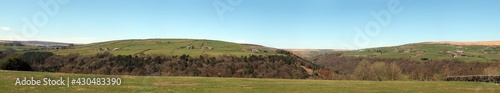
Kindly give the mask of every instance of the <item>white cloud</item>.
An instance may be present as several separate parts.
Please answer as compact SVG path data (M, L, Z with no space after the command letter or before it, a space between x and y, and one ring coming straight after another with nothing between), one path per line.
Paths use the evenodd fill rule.
M6 31L10 31L12 29L9 27L2 26L1 28L0 26L0 30Z

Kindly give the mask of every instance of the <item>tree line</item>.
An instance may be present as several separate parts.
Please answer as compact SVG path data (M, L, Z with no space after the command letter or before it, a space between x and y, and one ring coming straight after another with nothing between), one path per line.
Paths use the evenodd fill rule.
M353 80L413 80L428 81L441 80L445 77L450 76L473 75L500 75L500 66L498 61L490 62L466 62L454 59L444 60L429 60L425 61L415 60L400 58L375 58L361 57L343 56L340 54L326 54L311 58L316 64L321 66L321 70L329 70L322 74L328 74L328 77L323 78L330 79Z
M90 56L86 56L78 54L60 55L56 55L50 52L27 52L22 54L16 53L9 54L2 58L3 62L1 62L2 69L9 70L35 71L48 72L78 73L87 74L129 75L141 75L164 76L191 76L214 77L231 77L254 78L269 78L292 79L303 79L311 77L313 75L306 72L301 66L312 68L319 67L312 63L299 57L290 55L260 55L238 56L214 56L204 55L200 56L180 55L169 56L163 55L114 55L107 52Z
M292 54L287 53L278 55L264 55L230 56L226 55L216 56L204 55L200 56L182 55L176 55L172 56L164 55L147 55L143 54L133 55L114 55L107 52L90 55L71 54L67 55L57 55L50 52L27 52L23 53L4 51L0 53L0 69L9 70L53 72L93 74L124 75L174 76L189 76L212 77L230 77L253 78L304 79L351 80L373 80L377 81L394 80L418 80L422 81L441 80L445 77L450 76L473 75L500 75L500 67L499 62L465 62L458 60L434 60L420 61L408 59L355 57L343 56L340 54L329 54L312 57L309 61ZM313 72L308 71L310 68Z

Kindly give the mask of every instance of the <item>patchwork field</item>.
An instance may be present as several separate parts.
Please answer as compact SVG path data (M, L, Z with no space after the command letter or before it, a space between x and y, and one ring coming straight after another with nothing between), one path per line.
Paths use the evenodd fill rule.
M412 81L346 81L324 80L299 80L277 79L259 79L237 78L218 78L196 77L184 77L152 76L127 76L105 75L75 74L52 73L40 72L28 72L8 71L0 70L0 91L8 93L22 93L31 92L54 93L70 93L77 92L110 93L139 92L172 93L189 93L196 92L219 93L303 93L330 93L334 92L341 93L371 93L375 92L404 93L474 93L500 93L500 85L492 83L458 82L434 82ZM57 78L61 77L78 78L104 78L108 77L113 78L121 78L124 82L119 86L34 86L14 86L16 78L23 78L23 77L46 78Z
M138 39L136 40L122 40L103 42L88 44L72 47L65 49L39 49L44 47L42 46L2 46L0 44L0 51L8 49L12 49L23 52L34 51L34 50L39 51L52 52L59 55L66 55L76 53L83 55L93 55L99 53L109 52L116 55L148 54L171 55L180 55L185 54L193 56L205 55L205 54L214 56L223 55L247 56L250 55L266 55L277 54L276 49L257 45L241 44L221 41L213 40L191 39Z
M52 52L59 55L65 55L73 53L77 53L83 55L93 55L99 53L109 52L116 55L150 54L171 55L178 55L187 54L193 56L205 55L205 54L214 56L223 55L234 55L238 56L257 55L270 55L277 54L276 49L257 45L241 44L214 40L192 39L138 39L134 40L119 40L81 45L67 49L54 49L46 50L42 49L36 51L43 51ZM304 58L307 58L330 53L340 53L345 56L373 57L376 58L407 58L415 60L419 60L426 59L431 60L452 59L456 59L468 62L491 62L500 60L500 42L495 41L483 42L429 42L409 44L399 46L372 48L351 51L347 50L314 49L287 49L292 52ZM0 51L3 51L7 49L12 49L23 52L32 51L41 47L31 46L0 46Z
M410 44L398 46L390 47L373 48L367 49L358 50L354 51L342 52L342 55L347 56L359 56L363 57L386 58L407 58L415 60L420 60L424 59L431 60L452 59L456 59L468 62L490 62L500 60L500 46L490 45L473 45L468 43L464 44L458 44L452 43L454 44L434 43L417 43L415 44Z
M74 49L54 50L50 52L63 55L73 53L79 53L85 55L92 55L98 53L102 53L108 51L113 54L117 55L121 55L144 54L155 54L174 55L178 55L187 54L193 56L197 56L206 54L211 55L238 55L236 56L244 55L248 55L252 54L254 55L271 54L275 54L274 49L264 47L250 46L239 44L227 42L220 41L206 40L182 39L149 39L145 40L124 40L96 43L79 46ZM247 50L251 50L253 49L258 49L258 52L246 51ZM262 52L265 50L270 52Z

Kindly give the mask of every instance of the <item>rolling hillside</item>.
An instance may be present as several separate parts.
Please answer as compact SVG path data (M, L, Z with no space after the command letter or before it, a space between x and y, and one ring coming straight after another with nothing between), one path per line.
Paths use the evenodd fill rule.
M476 45L491 46L500 46L500 41L486 41L470 42L459 42L447 41L445 42L426 42L424 43L431 44L443 44L458 45Z
M477 62L475 61L484 62L488 62L498 60L500 60L500 46L497 46L498 44L494 42L426 42L424 43L419 43L390 47L386 47L365 49L345 52L342 52L342 55L347 56L371 57L380 58L409 58L413 60L430 60L451 59L456 59L468 62Z
M307 59L308 58L314 57L320 55L328 54L333 53L345 51L349 51L348 50L344 50L328 49L285 49L293 53L294 54Z
M303 59L283 50L248 44L240 44L221 41L209 40L179 39L147 39L143 40L123 40L103 42L76 46L54 46L50 47L40 46L36 46L36 48L17 52L11 52L5 51L0 54L0 69L9 70L52 72L76 73L91 74L126 75L179 76L225 77L267 78L298 79L303 79L312 76L315 65L309 61Z
M32 51L32 50L52 52L59 55L67 55L73 53L78 53L84 55L93 55L99 53L109 52L116 55L150 54L173 55L179 55L186 54L194 56L207 54L216 56L221 55L234 55L238 56L247 55L267 55L278 54L276 49L258 45L246 44L242 44L213 40L191 39L137 39L133 40L122 40L102 42L82 45L77 45L73 47L63 46L66 43L41 43L25 41L21 42L27 46L0 46L0 51L10 48L20 51ZM371 57L376 58L408 58L414 60L427 60L456 59L469 62L477 61L486 62L500 60L500 41L483 41L481 42L428 42L409 44L398 46L389 47L373 48L352 51L342 50L312 49L286 49L297 55L306 58L313 57L319 55L335 53L340 53L344 56ZM49 47L45 46L35 46L33 44L38 45L43 44L60 45L62 46L53 46ZM8 41L2 41L1 43L5 43Z
M60 55L66 55L72 53L77 53L85 55L90 55L94 54L99 53L109 52L116 55L122 55L145 54L154 54L177 55L187 54L193 56L206 54L211 55L248 55L252 54L256 55L277 54L275 49L256 45L242 44L221 41L209 40L182 39L181 39L147 39L143 40L124 40L95 43L78 46L72 48L59 50L47 50Z
M17 51L28 51L36 49L51 47L62 46L68 46L71 44L67 43L54 42L40 41L14 41L0 40L0 51L3 51L7 49L13 49Z

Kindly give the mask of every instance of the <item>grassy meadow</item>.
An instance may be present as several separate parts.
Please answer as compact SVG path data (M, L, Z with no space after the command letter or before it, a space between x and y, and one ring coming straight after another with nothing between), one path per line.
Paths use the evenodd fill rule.
M460 82L426 81L352 81L330 80L301 80L279 79L261 79L239 78L224 78L202 77L183 77L161 76L129 76L82 74L49 73L45 72L30 72L8 71L0 70L0 90L5 93L23 93L30 92L53 93L71 93L75 92L96 93L127 93L131 92L160 93L237 93L376 93L448 93L500 93L500 85L492 83ZM119 86L48 86L18 86L14 85L17 78L23 78L23 77L46 78L57 78L61 77L78 78L102 78L106 77L115 78L121 78L123 83Z
M423 58L427 58L430 60L453 59L456 59L468 62L490 62L496 60L500 60L500 47L496 46L487 46L473 45L463 46L444 44L424 44L419 43L415 44L410 44L398 46L390 47L373 48L354 51L342 52L343 55L348 56L374 57L375 58L408 58L414 60L420 60ZM456 54L458 56L452 56Z
M106 51L97 51L96 49L102 48L106 48L110 49L109 52L115 55L130 55L142 53L147 54L177 55L187 54L193 56L205 55L204 54L217 56L218 55L234 55L238 56L255 55L276 54L274 49L265 47L255 46L251 46L234 43L220 41L208 40L181 39L180 39L148 39L144 40L124 40L104 42L82 45L84 46L79 46L73 49L55 50L50 50L50 52L61 55L66 55L72 53L78 53L84 55L93 55L97 53L102 53ZM257 53L243 50L245 49L251 49L270 50L266 53L263 52ZM199 47L194 49L186 49L187 46ZM207 48L210 47L214 49L200 49L203 47Z
M272 55L277 54L276 49L262 46L255 45L241 44L221 41L213 40L191 39L139 39L135 40L121 40L102 42L95 43L82 45L67 49L37 50L35 51L47 52L51 52L58 55L66 55L74 53L77 53L81 55L94 55L98 53L110 52L111 54L118 55L148 54L167 55L181 55L186 54L195 57L202 55L209 55L213 56L226 55L245 56L252 55ZM22 52L28 52L38 48L35 46L0 46L0 51L6 50L10 48ZM253 48L259 50L258 52L252 51ZM188 46L192 47L192 49L187 49Z
M276 49L262 46L254 45L242 44L220 41L214 40L192 39L141 39L135 40L119 40L87 44L68 49L50 50L39 50L37 51L51 52L60 55L67 55L73 53L77 53L83 55L94 55L98 53L103 53L107 51L115 55L151 54L168 55L178 55L187 54L196 57L200 55L210 55L214 56L225 55L246 56L251 55L272 55L277 54ZM419 43L409 44L399 46L372 48L353 51L339 51L345 56L358 56L363 57L386 58L408 58L414 60L420 60L423 58L428 58L429 60L456 59L468 62L491 62L496 60L500 60L500 46L465 45L436 44ZM10 48L23 52L28 52L27 50L38 48L34 46L0 46L0 51ZM304 57L311 57L334 52L330 50L317 50L301 55ZM186 49L187 46L197 47L193 49ZM256 49L261 50L258 52L253 52L252 49ZM202 49L209 47L213 49Z

